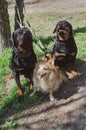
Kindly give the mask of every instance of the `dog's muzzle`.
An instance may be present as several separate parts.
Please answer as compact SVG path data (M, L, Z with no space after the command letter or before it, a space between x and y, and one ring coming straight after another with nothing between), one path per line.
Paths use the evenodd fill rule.
M43 78L46 74L47 73L40 74L39 72L38 74L38 79L39 79Z
M64 35L68 33L68 31L63 29L59 29L57 32L57 34Z

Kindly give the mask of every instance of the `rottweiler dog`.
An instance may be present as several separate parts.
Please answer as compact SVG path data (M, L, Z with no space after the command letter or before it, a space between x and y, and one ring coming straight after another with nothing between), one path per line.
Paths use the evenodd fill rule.
M59 21L56 26L53 33L56 33L56 40L52 50L51 53L54 59L54 63L56 66L60 66L61 67L66 68L67 71L72 73L73 76L76 76L78 74L75 70L75 63L77 52L77 48L73 35L73 31L72 26L69 22L64 20L65 21Z
M12 39L13 48L12 57L10 63L10 65L9 65L13 72L14 77L17 84L18 90L18 96L22 96L23 95L22 88L20 81L20 75L24 75L25 77L30 79L30 84L34 83L32 81L33 72L35 65L35 64L37 60L36 56L33 49L33 41L32 34L29 29L25 28L18 28L20 29L16 29L13 33L12 36L11 40Z

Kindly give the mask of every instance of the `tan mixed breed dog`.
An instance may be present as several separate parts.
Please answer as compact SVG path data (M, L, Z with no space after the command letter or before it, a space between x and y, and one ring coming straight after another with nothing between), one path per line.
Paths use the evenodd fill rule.
M59 89L60 85L63 81L67 80L66 76L65 75L59 68L60 67L57 67L52 64L54 62L51 60L53 62L47 62L43 60L40 60L36 63L33 75L34 90L33 93L30 95L33 95L37 90L38 89L45 93L49 93L49 97L52 102L54 99L53 93L57 90Z

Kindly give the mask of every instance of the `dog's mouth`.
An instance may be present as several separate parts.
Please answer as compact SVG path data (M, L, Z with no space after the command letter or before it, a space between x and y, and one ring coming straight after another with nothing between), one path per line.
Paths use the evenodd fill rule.
M61 35L63 35L67 34L67 31L62 29L59 29L57 33Z
M47 73L46 72L44 73L40 74L42 73L38 73L38 79L40 79L44 77Z
M57 30L57 34L61 35L65 35L69 33L69 28L58 28Z
M64 41L68 40L69 38L70 32L69 28L57 28L57 35L59 39L59 40Z

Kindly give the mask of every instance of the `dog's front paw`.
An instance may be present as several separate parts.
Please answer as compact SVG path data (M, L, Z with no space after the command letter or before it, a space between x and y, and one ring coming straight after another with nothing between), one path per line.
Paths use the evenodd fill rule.
M71 72L73 76L73 78L81 75L81 74L75 71L71 71Z
M18 92L18 97L24 96L23 95L23 94L22 90L19 89Z
M35 93L36 92L33 92L28 96L32 97Z
M14 78L13 72L12 74L11 72L8 76L9 80L10 79Z
M53 95L49 95L50 101L54 101L55 99Z

